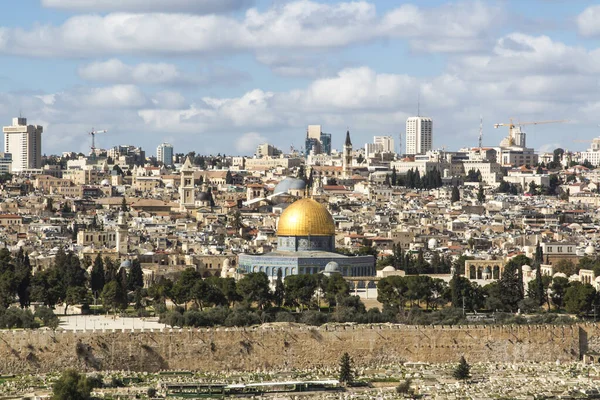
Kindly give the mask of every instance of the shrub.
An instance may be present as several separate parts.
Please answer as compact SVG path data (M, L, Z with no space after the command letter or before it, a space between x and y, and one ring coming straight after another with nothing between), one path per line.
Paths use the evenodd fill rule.
M395 389L396 393L401 394L407 394L411 395L412 393L411 387L410 387L412 382L410 378L407 378L398 384Z
M309 310L301 314L300 318L300 322L309 325L314 325L316 326L321 325L327 322L327 314L312 310Z
M159 320L159 322L163 323L172 327L176 326L181 327L184 325L184 319L182 314L177 311L169 311L163 314L162 314Z
M258 324L260 324L260 319L257 314L251 311L244 310L238 309L229 314L227 318L224 323L225 326L248 326Z
M57 328L59 323L59 318L56 316L51 308L44 306L38 308L35 312L35 317L41 320L44 326L49 327L53 329Z
M289 312L285 311L281 311L276 313L275 317L275 321L278 322L296 322L296 317L295 319L294 315Z

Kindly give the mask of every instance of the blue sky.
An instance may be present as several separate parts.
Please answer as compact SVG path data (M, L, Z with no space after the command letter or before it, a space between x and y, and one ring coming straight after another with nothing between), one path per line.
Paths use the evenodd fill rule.
M324 131L332 133L334 147L340 148L348 126L356 146L371 140L373 135L403 134L405 119L416 112L417 97L421 99L421 112L434 119L434 147L453 149L476 144L480 114L484 119L484 144L496 145L507 132L493 129L493 124L513 117L520 121L568 119L569 123L528 127L528 143L543 152L559 146L576 150L587 146L572 140L598 137L600 50L600 5L586 1L571 0L399 1L171 0L22 0L4 2L0 9L0 117L5 125L21 111L31 122L44 125L44 154L87 150L90 144L86 132L93 127L110 131L98 139L98 145L134 144L143 146L150 155L163 140L173 143L177 152L252 154L257 144L267 141L284 149L302 144L307 124L322 124Z

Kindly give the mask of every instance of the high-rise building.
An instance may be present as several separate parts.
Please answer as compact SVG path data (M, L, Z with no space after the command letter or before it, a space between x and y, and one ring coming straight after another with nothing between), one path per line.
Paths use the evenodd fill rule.
M331 154L331 134L327 133L321 133L320 135L321 149L322 153L329 155Z
M411 117L406 120L406 149L405 151L407 155L423 154L432 149L432 127L433 123L431 118L423 117L417 116L419 117Z
M394 152L394 139L390 136L374 136L374 144L379 146L379 148L381 152L392 153Z
M308 156L312 150L313 154L320 154L324 153L330 156L331 152L331 134L327 133L323 133L321 125L308 125L306 138L305 143L305 155Z
M157 148L156 155L157 153L157 161L162 164L166 166L169 166L173 164L173 147L171 144L167 143L161 143Z
M13 118L13 125L3 127L5 145L4 146L4 152L12 154L12 172L20 172L29 169L37 169L41 168L42 161L41 156L41 152L42 142L41 135L43 131L43 127L38 125L27 125L27 119L21 117Z

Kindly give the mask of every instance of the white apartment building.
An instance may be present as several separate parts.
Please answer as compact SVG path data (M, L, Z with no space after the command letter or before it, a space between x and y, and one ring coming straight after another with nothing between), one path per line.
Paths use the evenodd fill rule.
M174 165L173 164L173 147L171 144L167 143L161 143L157 148L156 155L157 153L157 161L161 163L166 166Z
M592 139L591 147L587 149L587 151L581 153L579 158L582 162L586 160L594 166L596 167L600 165L600 137Z
M12 125L3 127L5 145L4 152L12 154L12 171L17 173L30 169L40 169L42 164L41 153L42 142L41 135L43 131L43 127L38 125L27 125L27 118L17 117L13 119Z
M405 151L407 155L423 154L432 149L432 119L425 117L409 117L406 122L406 149Z

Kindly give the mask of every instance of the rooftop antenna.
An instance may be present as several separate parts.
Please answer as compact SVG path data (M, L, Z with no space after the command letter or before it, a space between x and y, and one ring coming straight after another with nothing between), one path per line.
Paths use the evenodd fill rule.
M400 132L399 135L399 156L402 156L402 132Z
M483 119L481 114L480 116L480 121L479 134L479 138L478 142L479 146L479 151L481 155L482 148L482 144L483 128Z

